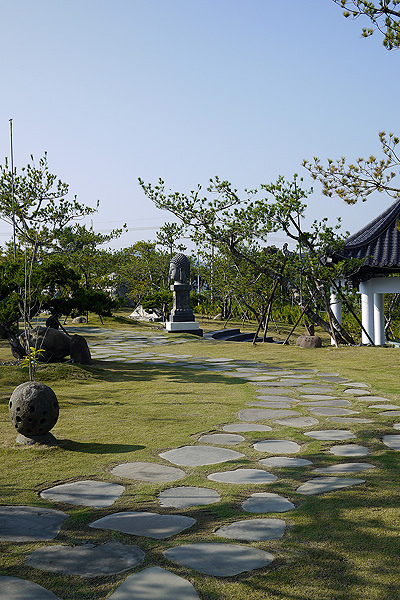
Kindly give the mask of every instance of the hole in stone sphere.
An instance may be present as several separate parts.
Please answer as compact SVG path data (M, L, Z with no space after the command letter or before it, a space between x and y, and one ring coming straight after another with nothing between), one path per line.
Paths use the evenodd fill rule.
M31 405L29 407L29 412L31 413L35 412L35 407Z
M43 411L42 414L42 415L46 415L47 413L47 411Z
M16 422L21 422L21 418L17 416L16 418Z
M9 405L10 410L12 407L12 403L10 400Z
M18 426L19 425L15 424L15 428L18 428Z
M21 409L19 408L21 407L17 407L16 410L18 412L20 412Z

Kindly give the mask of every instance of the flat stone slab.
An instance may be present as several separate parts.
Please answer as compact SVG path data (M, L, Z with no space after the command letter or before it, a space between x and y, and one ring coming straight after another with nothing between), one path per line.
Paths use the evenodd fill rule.
M355 388L349 388L344 390L344 393L353 395L357 396L370 395L370 393L367 389Z
M107 600L199 600L199 597L194 587L190 582L167 570L159 567L150 567L138 573L130 575L116 590Z
M276 476L261 469L235 469L237 470L213 473L207 476L207 478L213 481L234 484L270 484L278 478Z
M135 567L142 562L145 556L144 552L137 545L125 545L115 541L97 546L90 543L74 546L59 545L42 547L27 556L25 561L29 566L46 571L80 576L90 578L119 573Z
M138 536L143 536L158 539L164 539L176 534L190 527L196 522L195 519L178 515L161 515L156 513L131 511L133 512L123 512L112 514L92 522L89 526L93 528L104 529L109 529Z
M400 406L391 404L374 404L367 407L370 409L382 409L390 411L395 410L400 410Z
M286 440L264 440L253 444L254 449L260 452L264 452L274 454L291 454L298 453L301 449L300 445L295 442Z
M284 409L268 409L256 408L254 409L245 409L239 412L238 415L239 419L243 421L256 421L269 419L273 419L292 416L300 416L300 412L296 411Z
M333 429L335 430L326 430L306 432L303 434L318 440L324 440L331 441L351 439L356 438L355 434L348 430L339 430Z
M284 387L276 387L272 389L273 388L260 387L257 391L258 394L266 395L270 395L272 391L274 395L286 395L291 392L290 391L290 390Z
M323 394L334 393L334 388L326 386L320 386L314 385L316 386L302 386L298 391L302 394Z
M186 486L178 487L163 490L158 496L161 506L179 508L185 508L193 506L213 504L220 500L220 496L218 492L212 489Z
M217 433L215 434L207 434L203 435L199 438L198 442L206 444L234 445L238 444L244 441L245 439L243 436L231 434L223 434Z
M273 555L265 551L247 546L235 544L213 543L196 543L170 548L163 552L164 556L170 560L205 574L222 577L233 576L248 571L263 567L271 563L274 559Z
M335 477L320 477L308 481L301 485L296 491L304 495L314 495L334 491L363 483L365 483L365 480L359 479Z
M242 423L232 424L224 425L223 428L224 431L233 432L241 432L262 431L270 431L273 429L269 426L260 424L256 424L248 423L250 424Z
M355 424L360 423L371 423L374 421L370 419L354 417L355 418L349 417L329 417L327 420L331 422L348 424L355 423Z
M253 402L248 402L247 405L252 406L256 406L264 408L281 409L291 408L292 403L286 402L282 402L274 401L276 402L256 401L251 401Z
M71 483L58 485L43 491L39 495L46 500L71 504L76 505L90 506L96 508L106 507L112 505L115 501L125 490L124 486L116 484L91 480L86 480Z
M400 435L387 435L382 438L383 443L390 448L397 451L400 451Z
M370 453L369 449L363 446L354 444L347 445L340 445L332 446L329 450L330 453L339 456L356 457L365 456Z
M280 513L289 511L295 509L295 506L288 500L286 498L275 493L262 492L260 493L254 493L242 504L242 508L245 512L258 513L265 513L276 512Z
M386 411L378 413L380 416L392 416L390 417L396 416L400 416L400 409L399 411L395 410L389 410L387 411Z
M368 388L369 386L369 385L363 382L346 382L344 383L345 387L348 387L363 388Z
M372 464L368 463L357 463L347 463L337 464L324 468L318 468L313 470L312 472L317 473L329 474L344 473L351 473L358 472L370 469L376 468L376 466Z
M200 466L220 463L238 459L243 457L245 455L229 449L218 448L210 446L185 446L183 447L167 451L158 455L174 464L188 466Z
M342 416L354 414L359 414L358 411L350 410L345 408L325 407L307 407L310 412L315 415L320 416Z
M114 475L124 478L136 480L145 481L156 483L169 483L183 478L186 474L183 470L155 463L145 462L132 462L121 464L113 468L111 471Z
M22 579L16 577L0 576L0 596L1 600L62 600L52 592L33 582Z
M259 460L259 462L268 467L273 468L293 468L299 466L305 466L313 464L311 461L305 459L286 457L276 456L278 457L272 457Z
M394 425L393 423L393 428L397 430L399 430L400 428L400 423L395 423Z
M296 418L278 419L273 422L281 425L299 428L308 427L318 424L319 422L318 420L312 417L300 417Z
M368 396L363 396L359 398L357 398L357 400L367 402L389 402L389 399L383 397L370 395Z
M292 403L296 402L297 404L298 400L297 399L289 397L290 396L272 395L263 395L257 394L256 396L257 400L259 400L267 402L288 402Z
M5 541L25 542L30 541L42 541L54 539L58 534L64 521L70 516L66 513L56 510L38 507L22 506L0 506L0 540Z
M328 399L330 400L310 401L305 402L300 400L299 404L303 406L312 407L342 407L351 406L351 402L347 400L335 399Z
M335 383L344 383L348 384L348 380L339 376L340 375L331 375L317 374L317 376L325 381Z
M254 541L265 541L282 538L285 531L286 525L284 521L280 519L247 519L249 520L238 521L221 527L214 532L215 535L231 539Z
M266 388L275 388L296 387L302 385L300 382L286 381L282 381L282 380L278 382L265 382L265 384L264 384Z
M313 401L336 400L335 399L332 395L320 394L302 394L301 397L303 399ZM304 404L304 402L300 402L300 404Z

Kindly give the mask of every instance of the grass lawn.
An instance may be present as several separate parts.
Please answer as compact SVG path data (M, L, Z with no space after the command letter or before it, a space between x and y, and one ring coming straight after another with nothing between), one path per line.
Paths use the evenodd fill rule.
M350 429L357 434L356 443L368 446L372 453L365 459L378 467L356 476L366 480L366 484L328 494L307 497L296 492L298 485L313 477L311 469L347 461L331 455L327 449L336 442L320 442L304 436L301 430L273 425L273 431L245 433L246 441L233 449L245 454L244 458L218 466L183 467L187 477L171 484L154 484L120 479L109 472L114 466L124 462L147 461L169 464L158 456L161 451L195 443L200 434L216 431L223 424L238 421L234 414L254 398L254 385L219 373L159 364L109 362L98 360L88 367L65 364L39 367L37 379L53 387L60 404L60 417L52 432L62 444L54 447L22 447L15 444L16 435L8 418L8 403L11 391L27 377L17 366L0 365L0 427L1 505L33 505L62 510L71 515L54 541L34 543L0 543L0 574L25 578L40 584L65 600L104 600L129 573L92 579L52 574L25 566L24 559L33 550L44 545L92 542L97 544L112 540L139 545L145 553L145 560L131 573L153 565L164 567L190 581L202 600L395 600L400 598L400 454L382 445L382 435L397 433L392 426L400 417L375 416L373 424L352 424ZM291 368L316 368L370 384L374 394L400 402L399 368L400 350L388 348L351 347L333 348L327 342L323 349L307 350L290 346L209 341L185 336L188 341L180 345L151 346L149 352L185 354L201 357L222 357L260 361L272 367ZM289 513L266 515L283 519L287 526L283 539L250 544L273 553L277 559L268 567L234 577L218 578L201 574L168 561L161 552L169 547L202 541L231 542L212 535L219 526L237 520L265 515L244 513L240 505L252 492L271 491L284 495L297 506ZM270 486L239 486L219 483L206 479L209 473L241 467L261 468L257 461L264 456L253 449L253 442L267 438L296 440L303 447L299 456L313 461L313 467L273 471L279 478ZM142 510L191 516L197 520L193 527L165 541L90 528L89 523L105 515L125 510ZM56 484L91 478L123 484L127 489L113 505L104 510L46 502L39 497L40 491ZM221 501L213 505L177 510L160 507L157 494L172 485L195 485L219 490ZM148 331L148 327L131 323L122 316L105 321L106 329ZM6 342L0 342L0 361L13 360ZM320 423L314 429L333 429L342 427L319 417ZM363 417L368 411L366 403L354 401ZM203 321L204 329L219 329L220 323ZM278 337L284 338L287 327ZM88 339L99 337L94 332Z

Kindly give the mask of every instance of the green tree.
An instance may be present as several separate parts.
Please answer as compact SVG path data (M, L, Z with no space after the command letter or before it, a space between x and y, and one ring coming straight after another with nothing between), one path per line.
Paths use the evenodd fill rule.
M164 247L168 248L169 254L171 258L174 252L174 251L183 252L187 249L183 244L177 244L177 241L182 238L185 229L183 226L176 223L165 223L159 230L156 234L156 244Z
M369 0L333 0L334 3L345 9L343 14L346 18L357 19L362 16L366 16L370 19L372 27L362 27L362 37L369 37L377 30L383 34L383 45L389 50L400 48L400 0L378 0L376 3Z
M157 250L155 242L139 241L134 244L115 253L116 258L115 275L115 283L126 286L129 291L127 295L134 301L136 305L141 303L142 299L146 296L158 291L168 289L168 278L170 258L168 252Z
M400 156L396 150L400 139L392 133L379 132L379 138L382 150L382 155L378 157L372 155L367 158L357 158L353 163L347 163L344 157L337 160L328 159L326 167L322 164L319 158L315 157L312 161L304 160L303 165L311 174L314 180L318 180L322 184L323 194L330 197L337 196L349 204L355 204L358 200L365 201L372 192L383 192L397 200L400 196L400 189L396 179L400 174Z
M336 228L329 228L325 220L320 224L315 222L310 232L303 232L299 224L306 208L304 201L312 191L303 190L298 185L296 175L292 181L287 181L281 176L275 184L261 184L259 190L245 190L244 200L240 197L238 192L229 182L221 180L217 177L211 179L207 189L208 195L202 196L201 185L187 195L180 192L166 192L164 182L160 179L157 185L145 184L141 179L139 182L146 196L153 201L158 208L168 210L178 217L187 228L192 231L192 238L198 243L206 243L214 245L223 253L229 253L239 269L245 263L253 269L254 281L257 277L265 276L284 285L296 302L303 303L303 298L299 290L299 268L284 272L282 258L278 258L273 253L261 255L259 244L267 241L269 233L283 231L304 248L306 248L309 258L308 262L303 260L301 268L308 271L310 284L309 299L304 308L308 317L342 341L352 342L352 338L346 334L334 318L327 299L329 283L337 274L337 270L325 271L320 259L328 244L331 250L334 243L338 245L342 242L338 237ZM315 299L318 294L329 317L329 325L320 317L318 304Z
M52 242L54 234L68 225L71 221L82 218L96 211L98 206L92 208L78 202L76 196L72 199L68 199L69 186L50 172L47 159L46 152L37 165L31 155L31 162L18 173L16 167L13 174L5 158L5 165L0 165L0 219L15 227L17 239L24 246L31 246L35 251L39 248L47 248Z

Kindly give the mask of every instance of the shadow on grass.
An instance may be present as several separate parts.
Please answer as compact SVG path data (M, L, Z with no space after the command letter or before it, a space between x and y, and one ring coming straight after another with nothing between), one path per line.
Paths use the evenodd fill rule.
M200 384L209 383L222 383L231 386L243 385L248 382L237 377L233 378L226 374L220 372L200 371L196 369L192 370L173 365L148 365L144 363L129 364L129 363L107 361L101 364L101 368L98 363L93 370L98 379L114 382L137 381L149 381L156 378L167 376L171 382Z
M73 441L74 440L65 439L60 441L60 446L65 450L94 454L113 454L134 452L145 448L145 446L140 445L118 444L85 443Z

